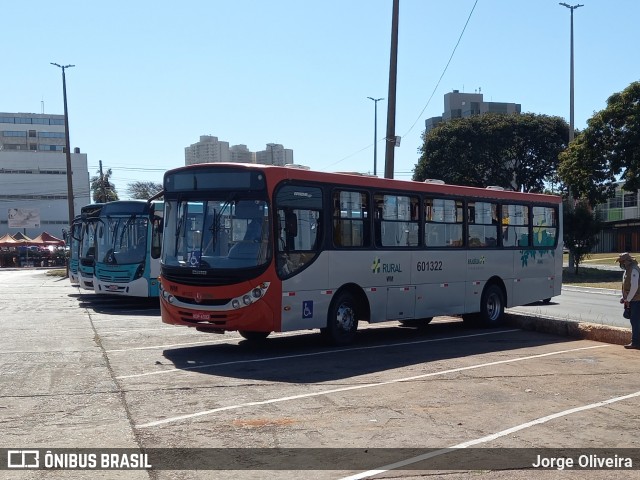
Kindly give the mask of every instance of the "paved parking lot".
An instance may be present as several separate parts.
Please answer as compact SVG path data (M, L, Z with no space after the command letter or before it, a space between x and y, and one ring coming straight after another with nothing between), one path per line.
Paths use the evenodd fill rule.
M94 471L90 478L366 478L404 478L437 476L444 472L448 478L531 478L531 470L500 471L501 456L520 456L526 460L540 449L575 449L576 454L607 456L600 448L630 449L608 455L635 455L632 470L626 468L573 471L553 469L534 473L543 476L571 475L582 478L639 478L640 355L617 345L569 338L510 327L489 330L465 328L457 318L440 317L422 331L393 324L361 325L357 343L345 348L327 347L316 332L273 334L264 345L250 345L237 334L209 335L160 323L158 302L99 296L79 291L66 280L48 276L42 271L0 271L3 298L0 308L2 344L0 394L0 448L178 448L215 448L203 453L234 468L245 460L238 448L274 457L282 470L263 470L270 460L256 457L241 470L182 470ZM453 447L490 450L498 468L484 467L482 462L465 464L460 455L439 450ZM6 478L86 478L87 472L35 470ZM420 470L427 456L442 463ZM364 460L359 455L368 450L378 456Z

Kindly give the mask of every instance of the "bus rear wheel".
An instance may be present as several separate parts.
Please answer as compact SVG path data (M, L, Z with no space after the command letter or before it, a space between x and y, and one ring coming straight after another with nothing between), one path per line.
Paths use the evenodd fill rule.
M486 326L491 326L500 324L503 318L504 314L505 301L503 292L501 288L494 284L486 286L482 296L480 318L481 323Z
M262 341L266 339L271 332L255 331L247 331L241 330L237 332L244 338L249 341L254 342Z
M335 297L330 304L327 321L327 327L321 330L324 337L333 345L345 345L351 343L355 338L358 324L356 302L353 296L348 292L342 292Z
M463 320L466 326L474 327L479 326L490 327L500 325L504 317L505 299L502 289L497 284L488 284L485 288L482 294L480 307L481 311L478 313L463 315Z

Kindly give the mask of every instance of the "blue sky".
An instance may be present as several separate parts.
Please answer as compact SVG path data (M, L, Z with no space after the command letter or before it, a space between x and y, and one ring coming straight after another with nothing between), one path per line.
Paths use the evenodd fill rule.
M161 182L163 171L184 164L184 147L198 141L200 135L213 135L232 144L245 144L253 151L264 149L268 142L280 143L294 151L294 161L320 171L373 171L374 103L366 97L387 98L392 0L297 0L119 1L102 2L33 0L29 2L7 2L3 7L3 73L0 77L0 111L63 114L61 71L49 62L76 65L66 72L71 144L87 153L90 173L94 174L100 161L113 171L113 180L123 199L127 184L140 179ZM409 178L418 158L425 118L442 115L444 94L455 89L469 93L481 88L485 101L520 102L523 111L569 118L569 68L570 10L548 0L400 0L397 88L396 135L402 136L401 146L395 150L395 178ZM640 79L638 40L639 1L633 0L584 0L574 14L575 90L575 126L582 129L593 113L606 107L606 98ZM378 173L383 175L387 101L378 102ZM446 66L473 8L469 23L446 71Z

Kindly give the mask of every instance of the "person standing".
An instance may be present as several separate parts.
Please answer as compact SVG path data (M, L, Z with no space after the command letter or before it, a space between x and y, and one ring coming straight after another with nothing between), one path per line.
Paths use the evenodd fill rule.
M640 291L639 287L640 281L640 268L636 259L628 253L623 253L618 256L617 261L624 272L622 280L622 297L619 302L624 304L625 309L629 307L632 333L631 343L623 347L629 349L640 349Z

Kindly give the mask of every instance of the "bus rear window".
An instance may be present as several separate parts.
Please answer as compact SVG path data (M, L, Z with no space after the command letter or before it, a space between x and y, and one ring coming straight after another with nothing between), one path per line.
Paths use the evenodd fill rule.
M556 246L558 227L558 217L556 208L546 207L533 207L533 246Z

